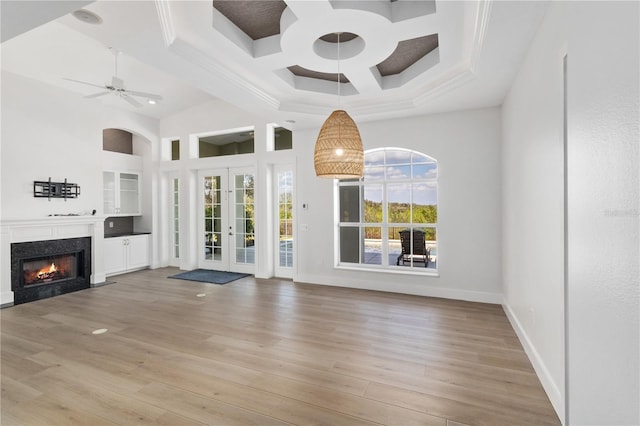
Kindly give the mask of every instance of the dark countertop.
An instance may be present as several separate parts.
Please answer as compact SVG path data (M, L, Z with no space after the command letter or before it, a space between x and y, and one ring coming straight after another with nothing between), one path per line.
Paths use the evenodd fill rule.
M145 235L149 235L152 233L150 232L127 232L125 233L106 234L105 233L104 238L121 237L128 236Z

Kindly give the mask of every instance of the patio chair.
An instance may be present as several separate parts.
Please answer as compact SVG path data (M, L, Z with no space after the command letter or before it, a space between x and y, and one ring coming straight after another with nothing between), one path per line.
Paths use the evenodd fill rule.
M399 232L401 240L402 253L398 257L396 263L399 267L401 259L404 266L405 262L410 262L412 257L414 262L424 262L425 269L428 265L430 260L430 248L426 248L425 233L421 230L413 230L413 253L411 249L411 238L412 230L406 229Z

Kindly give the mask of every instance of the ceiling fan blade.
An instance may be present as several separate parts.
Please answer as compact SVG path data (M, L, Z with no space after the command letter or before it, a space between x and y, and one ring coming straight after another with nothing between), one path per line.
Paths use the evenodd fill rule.
M105 92L101 92L85 96L83 97L88 99L92 98L96 98L104 95L109 94L112 92L110 91L103 91Z
M120 97L135 107L138 108L142 107L142 104L137 101L129 96L121 92Z
M128 90L126 90L126 93L133 96L145 97L146 98L155 100L160 101L163 99L162 96L155 94L143 92Z
M105 89L105 86L103 85L99 85L82 81L66 78L62 78L65 80L73 82L87 85L103 89Z

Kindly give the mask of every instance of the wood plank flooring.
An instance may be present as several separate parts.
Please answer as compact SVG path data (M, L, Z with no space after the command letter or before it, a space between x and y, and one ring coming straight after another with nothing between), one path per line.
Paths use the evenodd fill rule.
M373 425L559 425L559 421L501 307L493 305L294 283L284 280L260 280L249 277L222 286L167 278L178 270L167 268L115 276L116 283L1 310L1 425L120 425L143 424L176 425ZM92 330L108 328L105 334L93 335Z

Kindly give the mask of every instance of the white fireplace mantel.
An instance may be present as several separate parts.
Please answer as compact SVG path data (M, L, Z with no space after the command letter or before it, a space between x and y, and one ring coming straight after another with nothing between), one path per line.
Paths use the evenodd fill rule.
M103 283L106 279L103 258L104 222L106 216L98 215L84 215L82 216L51 216L35 218L13 218L0 220L0 305L5 305L13 303L13 293L11 289L11 243L50 240L70 238L91 237L92 241L91 248L92 265L91 284Z

